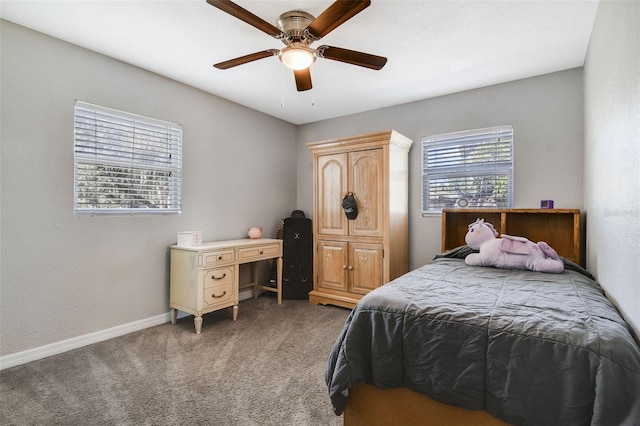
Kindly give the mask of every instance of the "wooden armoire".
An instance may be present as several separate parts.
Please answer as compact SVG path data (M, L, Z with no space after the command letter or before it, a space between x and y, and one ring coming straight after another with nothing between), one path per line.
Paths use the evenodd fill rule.
M313 155L314 210L313 215L314 251L314 288L309 294L309 303L314 304L329 304L352 308L367 293L408 271L408 154L413 141L395 131L391 130L344 138L310 143L308 147ZM347 193L353 193L359 213L355 219L347 219L342 206L343 198Z

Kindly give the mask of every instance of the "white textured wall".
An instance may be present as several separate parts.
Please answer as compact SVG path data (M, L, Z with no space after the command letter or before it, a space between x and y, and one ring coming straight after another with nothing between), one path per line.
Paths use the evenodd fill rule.
M249 226L264 226L265 236L273 236L278 222L295 208L295 126L123 63L1 20L1 198L0 355L6 355L168 313L168 244L175 244L177 231L202 230L205 239L245 238ZM73 211L73 109L75 99L183 124L184 137L183 158L183 212L180 216L75 217Z
M585 165L584 169L585 203L587 214L587 259L589 268L597 277L609 296L619 307L628 322L632 324L636 334L640 336L640 1L602 1L599 6L585 65Z
M368 112L300 126L298 130L298 207L304 210L312 212L312 158L306 146L307 142L329 139L387 129L394 129L414 140L410 153L409 194L410 269L414 269L431 260L441 250L441 215L421 216L421 140L423 136L509 124L514 128L515 163L514 208L538 208L542 199L553 199L557 208L583 208L583 112L582 69L565 71Z

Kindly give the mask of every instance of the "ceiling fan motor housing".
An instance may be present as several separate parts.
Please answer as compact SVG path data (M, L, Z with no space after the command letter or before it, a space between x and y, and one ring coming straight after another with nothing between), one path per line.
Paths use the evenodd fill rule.
M304 35L305 30L315 18L314 16L304 11L295 10L286 12L280 15L277 24L279 28L290 36L293 41L301 41L305 38Z

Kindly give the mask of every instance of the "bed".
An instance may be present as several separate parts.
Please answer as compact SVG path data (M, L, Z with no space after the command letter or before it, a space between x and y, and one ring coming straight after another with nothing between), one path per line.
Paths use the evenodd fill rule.
M325 376L335 413L344 415L345 425L407 424L532 425L640 425L640 349L629 327L589 273L578 264L564 257L565 270L562 274L467 266L463 259L474 250L463 245L437 256L433 261L367 294L352 311L330 354Z

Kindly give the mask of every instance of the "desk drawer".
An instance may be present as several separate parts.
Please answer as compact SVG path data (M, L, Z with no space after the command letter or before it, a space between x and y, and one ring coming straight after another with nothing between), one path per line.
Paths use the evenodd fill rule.
M269 259L281 256L280 245L276 244L272 244L268 245L243 248L240 248L238 252L238 260L242 263L246 262L250 262L263 259Z
M222 250L220 251L216 251L206 252L202 254L203 265L199 265L206 268L207 267L215 266L219 264L229 263L234 261L234 250Z
M218 285L204 289L204 303L205 307L211 307L222 304L227 304L234 299L233 290L233 285L230 283Z
M224 285L232 285L234 281L234 266L228 266L230 267L225 267L213 269L205 272L204 279L203 288L207 289L212 287Z

